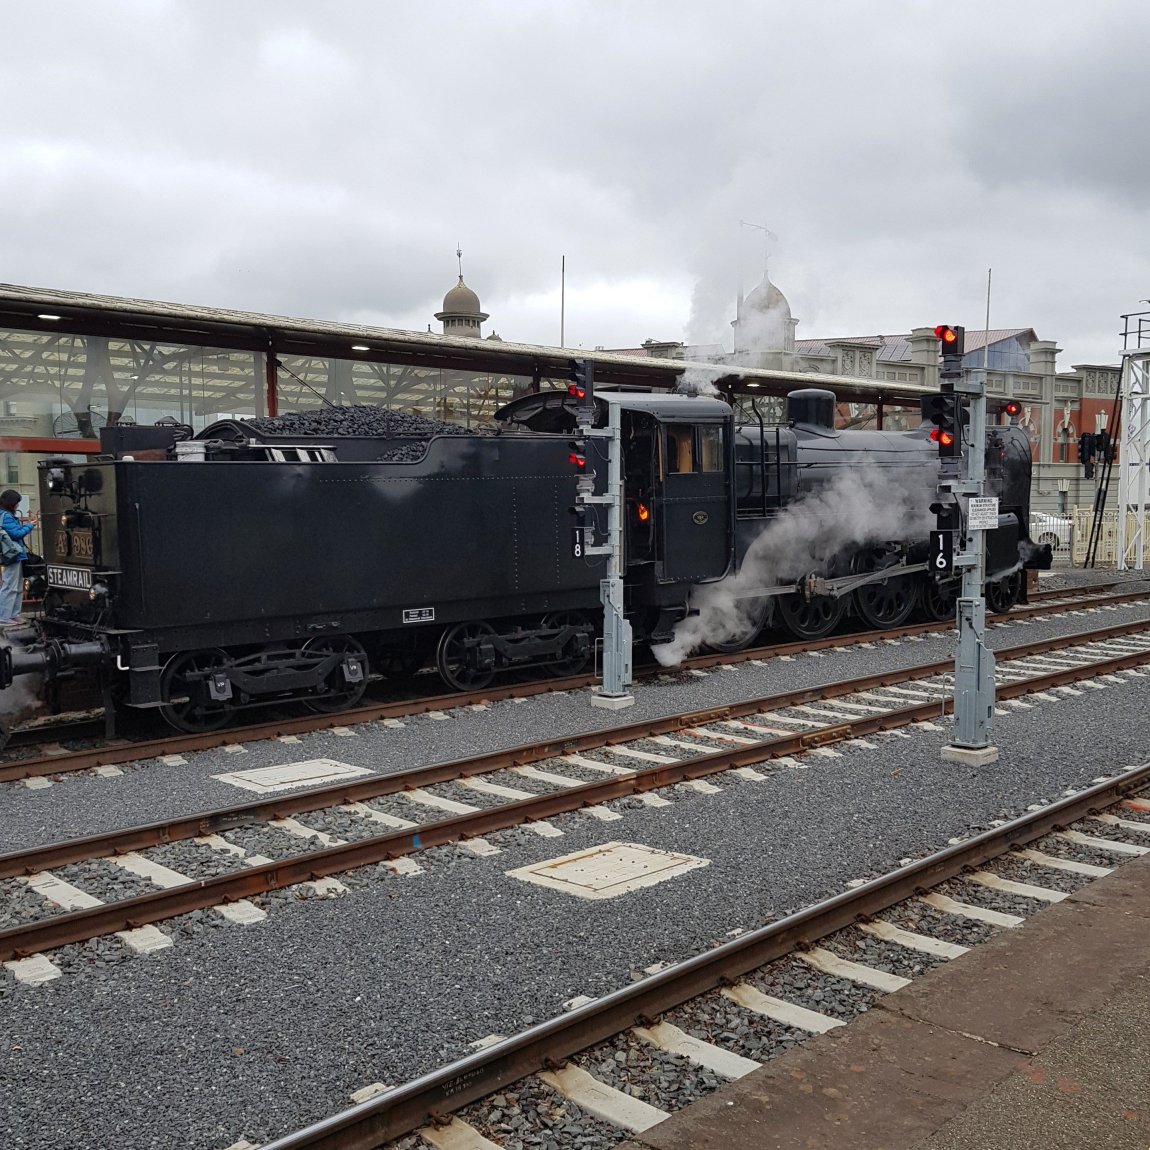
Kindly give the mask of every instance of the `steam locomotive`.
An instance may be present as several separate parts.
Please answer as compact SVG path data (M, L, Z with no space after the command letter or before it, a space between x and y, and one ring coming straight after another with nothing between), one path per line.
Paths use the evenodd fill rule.
M104 454L85 464L50 458L38 467L46 552L41 613L0 655L0 688L24 674L40 674L48 705L58 708L60 683L72 675L95 672L110 716L119 708L156 709L173 728L192 732L218 729L255 708L294 702L319 712L346 709L362 699L370 673L409 673L430 662L453 689L479 689L506 668L562 675L582 670L593 652L605 560L587 556L581 543L606 525L580 521L571 443L577 421L566 392L525 395L497 412L498 429L485 435L407 424L385 435L306 420L223 420L192 437L188 428L104 428ZM917 609L936 619L953 612L954 584L931 577L926 567L926 510L938 479L938 456L927 427L904 433L836 430L833 393L814 389L791 393L786 424L736 424L732 408L717 397L601 389L593 400L599 427L618 409L623 455L625 607L637 637L659 650L745 647L772 618L800 637L826 634L850 611L872 626L896 626ZM988 534L988 590L992 610L1006 610L1024 594L1022 568L1050 562L1028 538L1030 452L1019 428L988 430L989 493L1000 496L999 527ZM604 491L606 468L591 453L597 494ZM873 512L859 511L858 492L866 488ZM899 509L894 525L879 522L892 506Z

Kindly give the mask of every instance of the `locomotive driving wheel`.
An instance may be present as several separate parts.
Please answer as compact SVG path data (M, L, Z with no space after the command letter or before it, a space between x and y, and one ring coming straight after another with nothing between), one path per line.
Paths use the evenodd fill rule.
M797 593L779 598L779 611L782 624L798 639L815 639L825 637L835 628L844 616L848 600L845 596L837 599L830 596L815 596L808 598Z
M915 608L915 590L913 580L909 575L892 575L886 579L857 588L853 594L854 606L860 617L869 628L876 629L894 628L905 623ZM883 566L884 552L873 549L859 553L854 562L855 573L863 574L878 570Z
M1008 612L1021 598L1023 574L1020 570L994 582L987 583L984 590L987 608L994 614L1003 614Z
M484 641L495 634L494 629L484 621L459 624L444 631L437 646L436 665L439 673L448 685L460 691L469 691L485 687L494 677L495 669L493 656L489 660L481 650Z
M161 676L160 694L163 701L159 709L162 716L174 729L193 734L218 730L230 721L235 710L231 700L212 699L209 685L212 672L226 664L228 656L222 649L206 649L177 654L170 659Z
M304 697L303 702L308 709L320 713L337 712L354 706L363 698L367 685L368 657L363 647L353 636L344 635L316 638L308 641L302 649L304 654L311 656L338 655L338 660L325 678L320 694ZM349 659L358 662L361 672L358 680L348 681L344 669Z
M927 575L919 585L919 605L922 613L928 621L955 621L959 584L955 581L937 582Z
M733 621L726 638L720 640L710 639L705 646L707 650L722 654L733 653L744 650L752 644L766 625L770 622L772 613L772 599L763 597L759 599L741 600L738 606L738 618Z
M555 677L563 677L579 674L587 665L591 656L590 646L586 653L564 654L557 655L555 660L546 664L546 672ZM546 614L541 621L541 627L559 629L567 627L585 628L589 625L586 615L578 611L563 611Z

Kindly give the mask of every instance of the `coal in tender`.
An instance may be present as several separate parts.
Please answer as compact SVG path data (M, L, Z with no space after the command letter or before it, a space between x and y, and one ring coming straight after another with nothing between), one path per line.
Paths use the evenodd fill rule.
M377 457L377 461L390 462L416 462L422 459L427 451L427 442L408 442L386 450Z
M425 440L438 435L471 435L477 433L457 424L440 421L413 413L389 410L374 405L356 404L293 411L274 417L253 417L244 421L259 433L279 436L392 438ZM421 446L414 458L419 458L423 451Z

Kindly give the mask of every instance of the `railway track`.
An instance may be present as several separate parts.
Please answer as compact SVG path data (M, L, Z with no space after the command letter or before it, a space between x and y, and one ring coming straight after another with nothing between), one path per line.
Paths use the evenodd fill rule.
M607 1145L658 1124L673 1109L757 1068L766 1057L835 1027L935 966L954 960L999 930L1023 925L1026 915L1056 902L1131 858L1150 853L1149 762L918 861L664 969L601 998L572 1003L567 1013L510 1037L496 1035L473 1044L477 1052L398 1087L373 1086L359 1105L264 1145L263 1150L363 1150L387 1145L397 1150L426 1146L488 1150L502 1137L548 1136L575 1114L582 1145ZM745 1017L745 1026L731 1023L735 1012Z
M204 734L181 735L166 730L160 737L116 741L67 751L62 742L100 739L104 722L101 716L70 717L58 724L42 724L13 731L7 747L26 756L0 763L0 782L64 774L168 755L173 755L363 723L405 718L442 709L588 687L598 682L594 675L581 675L560 679L489 686L471 693L441 693L374 704L334 714L279 716L262 722ZM703 670L720 665L797 655L952 630L950 623L928 622L884 630L768 645L730 654L705 654L687 660L675 670ZM1087 611L1137 602L1150 598L1150 589L1112 594L1110 590L1123 584L1106 584L1083 590L1039 592L1031 596L1040 604L1016 609L998 621L1024 621L1072 611ZM663 674L662 668L649 667L639 674ZM46 745L52 749L39 755L28 753Z
M607 822L621 817L605 803L632 797L651 806L666 805L658 789L680 785L705 789L707 778L726 771L744 783L759 784L769 778L754 768L765 763L797 767L796 755L833 753L832 746L916 723L930 727L951 708L952 663L948 660L747 701L676 717L648 720L587 734L352 781L0 856L0 879L10 895L30 892L41 899L35 918L0 931L0 957L33 982L57 976L41 952L115 932L139 950L171 945L152 924L210 906L241 923L265 916L252 897L306 882L325 895L345 889L336 876L373 863L407 871L418 864L409 857L428 847L461 841L477 854L496 851L482 836L519 825L544 835L559 833L546 820L585 808ZM1074 637L1043 640L998 652L998 701L1023 707L1022 695L1079 691L1069 684L1109 676L1118 684L1144 675L1136 668L1150 662L1150 623L1141 620ZM147 892L109 902L83 884L96 863L118 877L131 876ZM258 823L288 853L306 839L311 849L294 855L241 840ZM200 857L197 874L176 869L169 855L181 843Z

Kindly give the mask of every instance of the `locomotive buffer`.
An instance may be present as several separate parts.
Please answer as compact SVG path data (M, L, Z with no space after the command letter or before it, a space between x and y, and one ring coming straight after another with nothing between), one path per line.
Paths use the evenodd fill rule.
M603 677L601 689L591 696L591 705L608 709L621 709L634 704L634 698L625 688L633 681L632 662L632 628L624 613L624 590L622 560L622 522L623 500L621 418L618 404L608 403L609 420L607 428L594 430L593 364L585 359L572 363L575 384L568 390L577 397L576 409L577 435L582 439L596 439L607 445L608 475L605 494L594 495L594 472L579 474L576 484L577 506L606 505L608 516L607 542L599 545L590 540L594 528L577 528L583 535L582 554L587 555L604 555L608 557L608 576L600 581L600 595L604 610Z
M985 377L962 373L963 329L944 326L935 330L942 342L942 366L940 372L942 392L955 395L955 444L966 442L966 451L943 457L938 492L942 501L958 499L959 505L965 504L965 530L959 530L953 565L962 574L961 591L957 604L958 643L956 652L952 741L940 751L943 760L981 766L998 760L998 748L990 744L995 697L995 658L985 642L985 531L998 527L998 499L984 497L986 416ZM963 408L969 410L969 426L964 437Z

